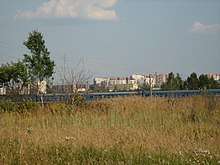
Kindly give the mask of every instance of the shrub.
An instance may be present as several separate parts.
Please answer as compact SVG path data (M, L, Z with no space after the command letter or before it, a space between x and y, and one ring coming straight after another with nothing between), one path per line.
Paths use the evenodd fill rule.
M85 97L82 96L78 94L74 94L71 98L71 102L76 106L79 107L83 107L86 101Z
M20 103L13 102L10 100L0 100L0 111L5 112L20 112L18 113L29 112L37 110L35 109L40 105L37 103L32 101L28 101L30 100Z
M10 112L15 110L16 108L16 104L13 102L9 100L0 100L0 111L6 112Z
M17 112L21 113L26 112L30 112L35 111L38 106L39 108L39 104L30 100L23 102L18 104L17 108Z

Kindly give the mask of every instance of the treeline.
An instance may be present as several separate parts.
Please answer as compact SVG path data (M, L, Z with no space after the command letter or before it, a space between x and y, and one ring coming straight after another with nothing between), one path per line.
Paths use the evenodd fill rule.
M201 90L210 89L220 89L220 81L215 81L213 77L209 77L208 75L203 74L198 77L196 73L194 71L185 81L183 80L182 79L178 73L176 75L172 72L168 74L168 77L166 82L162 84L161 89L164 90L194 90L203 89Z

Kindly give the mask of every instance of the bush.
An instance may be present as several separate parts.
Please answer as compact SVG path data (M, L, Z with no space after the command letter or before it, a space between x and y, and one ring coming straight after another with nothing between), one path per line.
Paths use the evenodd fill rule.
M16 104L13 102L9 100L0 100L0 111L7 112L14 111L16 108Z
M76 94L72 96L71 99L73 100L71 100L74 105L78 107L83 107L83 105L84 105L86 101L85 97L82 96L78 94Z
M21 103L17 103L13 102L10 100L0 100L0 111L5 112L20 112L18 113L29 112L34 111L39 105L38 103L31 101L26 101Z
M19 103L17 107L17 111L20 113L27 112L35 111L36 109L39 105L39 104L30 100L26 101L22 103Z

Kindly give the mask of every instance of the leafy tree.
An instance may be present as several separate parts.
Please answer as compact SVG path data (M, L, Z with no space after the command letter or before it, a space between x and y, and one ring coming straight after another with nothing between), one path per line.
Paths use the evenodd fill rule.
M187 78L187 88L191 90L194 90L199 89L199 81L197 77L197 74L194 72L190 75L191 76Z
M173 86L175 79L175 74L174 76L173 72L170 72L168 75L167 82L162 84L161 88L164 90L173 90L174 87Z
M18 93L23 87L27 85L28 80L28 76L27 69L23 62L19 61L17 63L13 63L13 61L11 64L7 63L6 65L2 65L0 68L0 83L2 87L3 85L9 89L14 93L14 92Z
M210 80L208 76L203 74L199 76L199 88L202 89L209 89L210 87Z
M220 83L219 85L218 81L214 80L214 79L212 76L209 81L209 89L219 89L220 87Z
M12 77L11 76L10 72L11 73L10 69L11 71L11 66L10 68L9 64L5 64L7 65L2 65L0 68L0 84L1 86L6 85L6 87Z
M203 74L198 77L200 78L198 78L196 73L194 72L188 77L186 81L183 81L178 73L177 73L176 77L171 71L168 76L167 82L162 84L161 88L164 90L182 90L187 89L191 90L204 89L219 89L220 87L220 83L217 81L212 78L214 77L209 78L208 76Z
M167 82L162 84L161 88L164 90L178 90L183 89L183 82L179 74L177 73L176 77L173 73L174 72L170 72L168 75L168 77Z
M180 76L178 72L175 78L176 88L178 90L183 90L184 88L183 81Z
M141 86L141 91L149 91L150 89L150 85L146 83L142 83L144 84Z
M38 83L44 80L46 80L48 81L52 76L54 72L55 63L54 62L50 57L50 53L46 47L45 44L45 42L41 33L37 31L34 31L30 33L27 39L23 44L29 49L31 54L30 55L26 54L24 54L24 58L23 60L27 67L30 78L30 82L38 88L38 92L39 90L39 88Z

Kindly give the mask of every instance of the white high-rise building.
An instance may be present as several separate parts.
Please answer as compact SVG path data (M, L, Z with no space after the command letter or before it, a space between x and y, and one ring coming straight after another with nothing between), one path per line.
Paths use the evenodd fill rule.
M207 74L209 75L207 76L211 78L212 76L214 80L219 81L220 79L220 74L215 74L211 73L213 74Z
M136 80L144 80L145 76L143 75L133 74L131 77L131 79Z
M98 77L100 78L95 78L94 80L94 84L97 85L101 85L102 83L109 82L110 78L106 77Z

